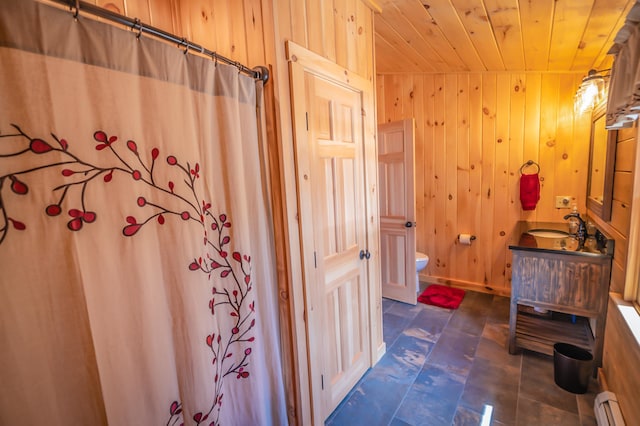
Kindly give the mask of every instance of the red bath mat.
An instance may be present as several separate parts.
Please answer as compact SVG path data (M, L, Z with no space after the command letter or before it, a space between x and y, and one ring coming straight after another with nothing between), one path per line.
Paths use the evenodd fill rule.
M449 309L457 309L463 299L465 294L464 290L441 285L435 284L430 284L418 298L417 300L422 303Z

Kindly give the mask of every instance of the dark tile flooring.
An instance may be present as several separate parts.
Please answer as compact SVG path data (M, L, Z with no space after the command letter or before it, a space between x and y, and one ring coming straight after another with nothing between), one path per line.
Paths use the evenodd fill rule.
M456 311L420 304L415 306L383 299L383 315L384 335L387 351L382 359L368 371L326 421L326 426L353 425L388 425L395 426L418 425L596 425L593 410L594 397L598 392L597 381L592 380L587 394L577 395L566 391L556 385L553 376L553 357L525 351L518 355L509 355L507 348L509 309L509 298L468 291L461 305Z

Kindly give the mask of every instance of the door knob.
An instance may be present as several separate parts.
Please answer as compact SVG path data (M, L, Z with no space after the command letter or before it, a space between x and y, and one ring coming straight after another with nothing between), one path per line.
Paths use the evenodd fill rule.
M366 249L365 257L367 260L370 259L371 255L371 253L367 250Z
M408 228L414 227L416 226L416 222L407 221L405 224L405 227Z
M365 252L365 250L360 250L359 255L360 260L364 259L366 255Z

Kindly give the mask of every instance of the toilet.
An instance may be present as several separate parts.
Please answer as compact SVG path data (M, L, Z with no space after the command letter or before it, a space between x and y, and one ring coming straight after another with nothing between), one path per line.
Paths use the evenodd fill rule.
M416 252L416 291L417 293L420 289L419 280L419 272L424 269L427 265L429 261L429 257L425 254L420 252Z

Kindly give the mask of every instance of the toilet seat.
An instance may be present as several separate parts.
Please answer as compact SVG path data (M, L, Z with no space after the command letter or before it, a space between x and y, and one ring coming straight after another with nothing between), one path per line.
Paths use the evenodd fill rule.
M428 255L424 254L425 253L417 252L416 250L416 261L428 261L429 259Z

